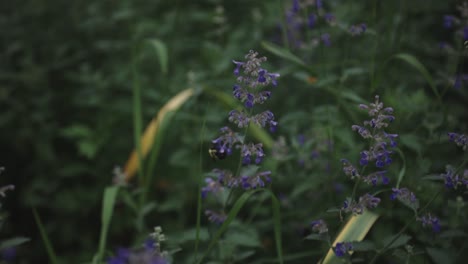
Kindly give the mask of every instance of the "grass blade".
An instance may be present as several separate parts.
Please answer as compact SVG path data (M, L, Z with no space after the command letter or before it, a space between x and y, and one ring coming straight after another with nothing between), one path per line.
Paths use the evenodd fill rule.
M41 236L42 239L46 248L47 253L51 264L57 264L59 263L56 255L52 245L49 239L44 227L38 214L35 208L33 208L33 213L35 220L36 223L39 229Z
M362 241L379 216L376 214L367 210L365 210L363 214L359 215L353 215L347 222L341 231L336 238L332 245L334 246L338 243L341 242ZM322 263L323 264L329 264L342 263L342 259L338 258L334 253L332 249L330 249L327 254Z
M104 192L102 207L101 224L101 231L98 251L93 259L93 263L96 264L101 263L105 251L106 245L106 241L109 228L112 217L113 212L116 198L118 193L119 187L117 186L112 186L106 188Z
M305 68L309 69L309 67L303 61L288 50L284 48L269 42L263 42L261 43L264 48L272 53L277 56L281 58L285 59L298 65Z
M417 69L426 80L434 93L439 100L440 102L441 98L440 95L431 76L429 72L423 64L415 57L409 54L403 53L401 53L394 56L394 57L403 61L407 63Z
M167 47L164 42L158 39L152 39L148 41L151 46L152 47L153 47L158 57L160 66L161 67L161 71L163 74L167 74L168 70L168 52Z
M159 131L160 126L166 115L171 111L175 111L184 103L194 94L194 89L186 89L175 96L161 108L161 109L148 125L145 130L140 140L142 157L146 156L153 145L155 136ZM134 176L139 167L137 151L133 150L125 165L124 170L126 177L126 181L131 180Z

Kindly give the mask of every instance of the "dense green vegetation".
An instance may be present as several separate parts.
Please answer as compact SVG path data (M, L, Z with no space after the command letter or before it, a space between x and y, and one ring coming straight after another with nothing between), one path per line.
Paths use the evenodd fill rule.
M468 37L468 5L460 1L316 1L226 1L214 0L192 1L73 1L3 1L0 5L1 50L0 55L0 133L1 159L0 187L14 185L14 190L1 189L0 249L4 263L151 263L140 260L117 262L119 247L131 248L135 257L150 235L158 242L160 232L153 229L160 225L166 238L160 245L170 263L316 263L320 260L330 263L353 262L374 263L462 263L468 247L467 208L468 167L467 138L460 135L468 135L468 72L464 62ZM261 66L267 77L265 89L271 92L271 97L263 103L249 108L247 95L235 98L237 77L233 73L251 49L268 58ZM233 146L231 155L218 154L225 150L214 142L226 125L240 134L239 145L250 142L261 143L265 156L257 165L241 166L246 153ZM394 112L380 112L388 126L382 128L395 138L374 127L367 127L373 137L361 138L365 131L355 127L372 118L359 105L373 103L377 94L384 107L392 107ZM276 131L254 124L240 128L228 119L233 108L251 115L271 110L277 123ZM237 177L254 174L268 170L271 182L264 177L265 186L249 187ZM204 210L220 210L225 213L220 223L211 223ZM233 177L219 182L216 168L233 170ZM378 207L358 200L366 194L379 198ZM359 165L363 149L380 156L368 159L368 163ZM387 171L376 175L376 187L367 175L377 169ZM209 188L222 184L225 190L219 193ZM280 73L276 85L270 74ZM252 164L261 155L253 151ZM159 246L149 248L161 256ZM345 169L357 168L358 176ZM350 242L338 246L333 242Z

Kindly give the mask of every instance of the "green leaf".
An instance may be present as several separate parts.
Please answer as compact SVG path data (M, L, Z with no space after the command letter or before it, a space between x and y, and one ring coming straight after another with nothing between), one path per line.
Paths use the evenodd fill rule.
M101 263L105 251L107 235L110 225L114 208L116 198L118 193L119 187L117 186L106 187L104 193L102 205L101 220L101 231L98 251L93 259L93 263L96 264Z
M401 144L416 152L419 155L421 155L422 149L422 145L420 141L420 137L417 136L413 134L402 134L404 135L399 135L399 140Z
M444 250L436 248L426 248L426 250L428 254L434 262L434 263L439 264L449 264L454 263L454 260L452 256L453 256L457 255L451 250Z
M402 234L397 238L395 237L398 235L393 235L389 237L384 238L382 242L384 248L389 249L396 248L401 246L406 245L411 238L410 236L403 234Z
M53 264L57 264L59 263L56 255L52 245L49 239L44 227L38 214L35 208L33 208L33 213L35 220L36 223L39 229L44 245L46 248L47 253L49 257L50 262Z
M394 57L403 61L407 63L417 69L426 80L434 93L440 101L440 96L438 91L432 78L429 72L426 68L417 58L412 55L404 53L401 53L394 56Z
M158 39L152 39L148 41L152 48L153 47L158 57L162 73L167 75L168 69L168 52L167 47L164 42Z
M264 42L260 43L264 48L272 53L277 56L281 58L285 59L298 65L302 67L306 68L310 70L306 63L305 63L299 58L293 54L288 50L284 48L269 42Z
M468 235L468 234L461 230L455 229L451 229L453 230L448 230L441 233L440 233L439 237L442 238L450 238L463 237L467 237Z
M314 234L311 234L304 238L304 239L309 240L325 241L325 242L329 240L329 235L328 233L318 234L312 233Z
M281 235L281 231L280 204L278 200L275 196L270 190L266 189L256 189L258 190L253 190L243 193L236 201L223 224L222 224L214 235L213 238L209 244L207 249L197 263L203 263L203 260L208 254L226 231L229 226L234 219L245 204L252 195L261 191L265 191L269 193L271 197L272 201L272 205L274 226L275 239L277 250L278 258L278 262L282 264L283 263Z
M343 228L334 240L333 245L335 245L340 242L347 242L362 241L367 234L378 218L378 214L366 210L363 214L359 215L355 215L351 216ZM337 263L342 263L342 259L341 259L335 255L332 249L330 249L327 254L322 263L324 264Z
M0 250L2 250L4 249L18 246L26 242L30 241L30 239L25 237L16 237L12 238L5 240L0 243Z
M253 230L247 230L243 231L239 229L234 232L230 232L226 234L226 236L225 241L236 245L248 247L260 247L261 243L257 233ZM251 232L246 232L244 231L249 231Z
M353 251L359 251L363 252L368 251L374 251L376 248L375 244L371 241L365 240L364 241L352 242Z
M406 159L403 153L400 149L397 149L397 151L399 154L403 162L403 165L398 175L396 187L399 188L401 182L406 173Z

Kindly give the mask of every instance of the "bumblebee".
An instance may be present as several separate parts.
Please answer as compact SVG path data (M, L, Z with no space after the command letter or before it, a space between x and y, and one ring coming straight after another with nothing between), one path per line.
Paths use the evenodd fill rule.
M226 158L227 154L226 152L219 152L219 147L218 149L214 143L208 151L210 156L213 160L221 160Z

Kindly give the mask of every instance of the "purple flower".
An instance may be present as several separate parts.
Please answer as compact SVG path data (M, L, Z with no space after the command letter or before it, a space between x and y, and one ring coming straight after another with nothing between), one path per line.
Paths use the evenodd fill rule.
M468 138L466 135L462 134L454 133L455 132L450 132L448 133L449 139L450 141L455 143L457 146L462 147L463 150L466 150L468 147Z
M333 14L329 13L326 13L324 17L327 23L331 24L329 25L334 25L336 22L336 18Z
M327 33L325 33L321 35L321 39L325 46L329 47L330 45L331 47L330 35Z
M374 172L368 175L363 177L363 181L374 186L376 186L380 178L381 183L385 185L389 183L389 179L385 176L386 171L376 171L378 172Z
M335 255L338 257L342 257L349 253L348 252L352 250L352 244L348 242L341 242L336 244L334 249Z
M294 13L297 13L299 11L300 7L299 0L293 0L293 3L291 11Z
M129 249L123 248L119 248L117 252L117 255L108 259L107 262L109 264L126 264L131 252L130 251Z
M16 257L16 248L14 247L10 247L2 249L1 253L2 257L3 260L7 262L13 262Z
M355 36L363 34L367 29L367 28L366 24L362 23L357 25L352 25L348 30L352 36Z
M318 220L312 221L310 224L311 227L313 232L316 232L320 234L326 233L328 232L328 228L327 225L324 220L320 219Z
M316 0L316 7L319 9L323 8L323 5L322 0Z
M249 165L251 162L251 157L254 156L256 157L255 162L257 164L259 164L262 160L265 155L263 149L263 145L260 143L256 144L250 143L249 144L245 144L241 146L241 155L243 158L242 164L245 165Z
M205 213L205 214L208 218L209 221L216 224L220 225L225 221L227 217L224 212L220 212L220 213L210 210L206 210Z
M423 227L431 227L434 233L439 233L441 229L440 224L440 222L438 218L429 214L427 214L422 217L418 219L418 220L422 222Z
M308 18L308 27L311 29L313 29L316 23L317 16L313 13L311 13Z
M351 177L351 179L353 179L360 176L357 170L348 160L344 159L341 160L343 166L343 170L345 174L346 175Z
M444 23L443 23L445 28L448 29L452 27L453 25L454 20L455 18L451 15L445 15L444 18Z
M233 63L236 64L236 67L234 71L234 73L237 77L240 73L240 68L245 64L242 62L234 61L233 59Z
M466 172L461 177L460 175L455 173L455 171L452 167L448 166L447 165L446 172L447 173L439 175L444 179L444 180L446 188L451 189L456 189L461 186L466 186L464 187L468 188L468 176Z
M365 194L359 198L359 202L354 201L350 198L348 198L344 201L343 206L340 211L344 211L346 213L350 213L350 212L356 215L364 213L364 209L372 209L376 207L381 202L380 198L374 196L369 194Z
M223 187L220 182L220 180L216 181L209 177L208 176L205 180L206 186L202 188L201 193L203 200L210 192L213 193L218 193L222 191L223 191Z
M414 193L409 190L410 189L404 188L392 188L392 194L390 195L390 199L393 200L397 199L399 200L411 208L415 210L419 209L419 202Z

